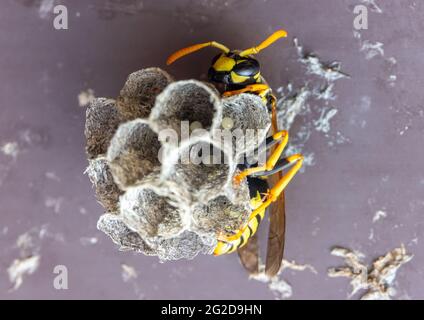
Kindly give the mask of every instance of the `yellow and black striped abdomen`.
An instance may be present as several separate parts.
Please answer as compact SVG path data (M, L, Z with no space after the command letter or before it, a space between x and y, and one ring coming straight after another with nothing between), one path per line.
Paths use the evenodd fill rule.
M265 210L261 211L254 217L240 230L241 234L240 236L233 240L229 241L218 240L217 246L215 247L214 254L215 256L231 253L244 246L247 242L257 231L261 221L263 220L265 214ZM250 200L251 205L253 209L258 208L263 202L258 191L256 196Z

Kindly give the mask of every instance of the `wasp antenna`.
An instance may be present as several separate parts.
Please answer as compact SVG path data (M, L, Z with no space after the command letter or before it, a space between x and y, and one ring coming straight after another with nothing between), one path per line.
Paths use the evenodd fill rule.
M213 47L217 48L226 53L230 52L230 49L223 45L214 41L210 42L193 45L179 50L171 55L167 60L167 65L169 65L181 58L192 53L200 50L206 47Z
M258 53L272 44L278 40L282 38L286 38L288 34L285 30L279 30L275 32L265 40L259 45L255 47L250 48L243 51L239 54L242 58L249 55L253 55Z

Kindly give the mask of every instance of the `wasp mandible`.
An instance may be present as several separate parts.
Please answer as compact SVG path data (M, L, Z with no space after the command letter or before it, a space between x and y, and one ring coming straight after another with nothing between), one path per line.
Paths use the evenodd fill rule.
M248 222L238 230L234 230L234 236L218 235L218 242L214 252L215 256L234 252L238 249L243 264L250 272L255 273L258 269L258 259L257 246L252 246L250 249L255 257L253 264L246 260L251 259L252 254L244 254L242 248L251 241L256 241L255 233L264 217L266 209L271 205L270 222L266 266L266 273L270 276L276 275L281 266L284 248L285 218L285 208L284 189L303 165L303 155L297 154L282 159L283 151L287 145L289 137L287 130L279 131L277 119L276 98L273 94L271 89L261 74L259 61L254 56L278 40L287 37L287 32L283 30L278 30L257 46L244 50L232 50L221 44L214 41L198 44L181 49L170 56L167 61L168 65L185 56L207 47L213 47L218 49L222 52L214 57L208 72L208 77L211 82L225 86L223 96L227 97L243 93L258 95L262 100L270 115L272 126L272 132L266 141L267 150L271 151L265 164L253 166L246 164L240 166L241 172L235 176L234 183L239 184L242 180L247 179L251 199L250 204L253 210L249 217Z

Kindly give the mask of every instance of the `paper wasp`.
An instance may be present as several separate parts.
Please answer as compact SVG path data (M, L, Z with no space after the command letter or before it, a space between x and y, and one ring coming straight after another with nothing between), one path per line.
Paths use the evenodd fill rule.
M168 66L182 57L207 47L215 47L223 52L214 57L208 75L209 81L225 86L224 97L245 93L259 95L270 114L273 132L266 142L267 147L271 152L265 165L250 166L246 164L240 167L241 172L235 176L234 183L239 183L244 179L248 179L251 201L252 212L249 217L247 224L234 231L235 235L229 236L218 235L218 243L213 254L220 255L233 252L238 249L241 260L246 269L252 273L258 272L258 254L257 241L255 234L265 214L266 209L272 204L270 215L270 225L266 264L266 273L270 276L277 274L282 262L284 247L285 219L285 208L284 189L301 167L303 162L303 156L299 154L290 156L286 158L280 158L288 142L288 131L278 131L277 118L276 99L267 83L261 75L259 62L253 56L269 46L279 39L287 37L287 32L279 29L259 45L242 51L232 50L221 44L214 41L195 45L177 51L168 58L167 62ZM283 175L282 170L289 169ZM273 186L270 189L268 183Z

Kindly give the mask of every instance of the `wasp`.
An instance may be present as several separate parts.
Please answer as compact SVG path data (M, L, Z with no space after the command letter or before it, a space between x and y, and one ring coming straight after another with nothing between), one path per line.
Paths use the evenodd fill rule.
M193 45L179 50L167 58L167 66L173 63L178 59L207 47L213 47L218 49L222 52L214 57L208 72L209 81L224 87L223 97L228 97L244 93L254 94L261 98L264 106L268 110L272 125L272 131L266 141L266 148L270 153L264 165L255 165L243 164L239 166L240 171L234 178L234 183L239 184L246 178L249 187L252 211L245 225L234 231L231 236L221 234L217 236L218 241L213 253L218 256L238 251L243 264L251 273L256 273L258 269L258 254L257 240L255 235L268 207L271 207L270 218L270 224L266 264L266 273L270 276L277 274L281 266L284 248L285 220L285 205L284 190L302 166L303 162L303 156L298 154L283 158L283 152L289 141L288 131L278 129L276 99L270 87L262 76L259 62L254 56L278 40L287 37L287 32L283 30L278 30L257 46L242 50L232 50L221 44L214 41Z

